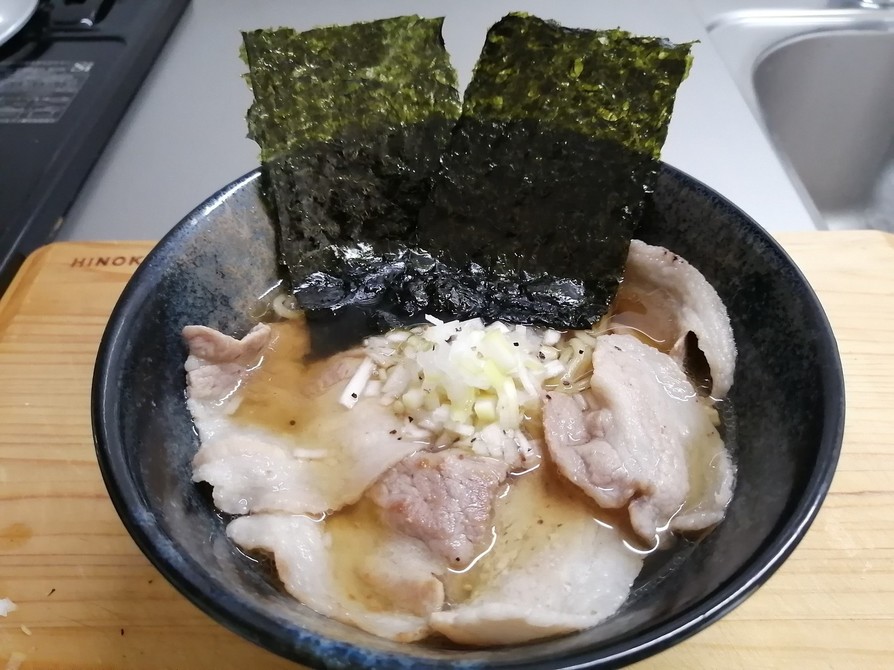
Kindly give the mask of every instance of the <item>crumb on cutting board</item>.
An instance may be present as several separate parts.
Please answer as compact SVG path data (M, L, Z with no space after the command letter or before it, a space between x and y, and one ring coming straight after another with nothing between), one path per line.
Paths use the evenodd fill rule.
M6 617L10 613L17 610L16 604L8 598L2 598L0 601L0 616Z
M5 670L18 670L27 657L24 653L18 652L13 652L10 657L5 667Z

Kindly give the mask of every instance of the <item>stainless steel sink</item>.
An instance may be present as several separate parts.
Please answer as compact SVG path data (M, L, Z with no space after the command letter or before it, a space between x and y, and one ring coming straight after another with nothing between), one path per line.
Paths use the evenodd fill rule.
M737 12L721 16L708 26L712 41L736 78L746 100L761 121L820 228L832 229L875 228L894 232L894 11L885 9L790 11Z

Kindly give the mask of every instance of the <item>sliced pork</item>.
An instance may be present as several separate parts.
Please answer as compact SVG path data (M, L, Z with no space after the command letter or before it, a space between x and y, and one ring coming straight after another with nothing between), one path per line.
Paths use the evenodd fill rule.
M201 413L206 407L217 414L232 414L238 407L240 397L237 391L250 371L257 365L263 351L270 343L272 331L268 324L258 324L242 339L238 340L205 326L186 326L182 333L189 352L185 365L187 376L187 390L191 412L197 408Z
M256 514L235 519L227 526L227 535L232 541L248 551L261 550L273 555L279 576L287 591L305 605L323 615L391 640L406 642L422 639L431 632L426 618L430 611L443 605L443 591L440 599L429 596L424 608L420 602L415 608L416 613L405 611L383 611L378 593L369 591L354 574L339 574L339 562L335 557L331 539L326 530L326 524L306 517L277 514ZM404 573L403 586L414 578L421 582L435 580L424 562L410 560L400 566ZM409 595L394 591L392 601L404 599ZM387 584L379 584L378 589L389 588Z
M241 389L272 339L269 325L256 326L241 342L208 328L189 326L183 331L191 353L186 363L188 404L202 443L193 461L193 480L211 483L215 505L224 512L238 514L257 512L320 513L335 510L357 501L372 483L399 461L424 445L399 435L403 422L374 399L362 398L350 411L337 403L348 374L340 365L337 383L333 381L332 366L320 367L321 383L308 379L308 387L320 392L312 397L295 400L306 405L305 413L310 417L298 434L287 435L236 418Z
M458 587L464 597L450 609L432 613L430 620L432 628L458 643L473 645L517 644L592 627L615 613L626 599L642 565L642 557L626 548L618 531L596 522L586 508L565 496L552 495L544 478L534 473L521 477L512 487L506 499L501 499L497 514L497 540L493 549L476 568L479 572L467 588Z
M498 490L507 475L508 467L504 461L492 458L477 456L460 449L446 449L435 453L418 453L406 458L384 475L369 492L370 498L381 507L384 518L396 530L421 540L437 555L444 558L452 567L465 566L483 549L483 545L491 538L493 507Z
M442 608L445 598L444 586L438 576L445 572L444 560L433 554L425 544L418 540L399 533L393 533L387 542L378 547L377 551L362 558L356 574L378 594L385 599L397 610L421 616L425 616Z
M648 245L638 240L633 240L630 245L624 278L619 290L616 302L618 313L611 322L615 325L629 326L646 334L658 341L682 366L687 356L687 334L693 333L708 365L712 382L709 393L717 399L725 397L733 382L736 352L732 329L726 308L715 290L700 272L681 257L662 247Z
M715 431L699 441L690 456L690 492L684 508L672 519L670 529L678 531L696 531L708 528L722 521L733 493L736 471L729 454L722 441Z
M544 428L549 452L560 471L604 508L628 507L632 528L649 543L667 527L691 530L708 527L721 519L731 496L733 468L708 411L680 366L670 357L628 335L607 335L597 338L593 361L594 373L584 406L569 394L550 393L544 407ZM707 479L690 473L707 470Z

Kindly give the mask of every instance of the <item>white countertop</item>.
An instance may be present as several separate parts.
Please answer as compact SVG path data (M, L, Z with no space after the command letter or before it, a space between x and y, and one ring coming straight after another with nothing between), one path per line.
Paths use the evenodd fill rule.
M522 0L465 0L446 3L400 0L346 0L323 3L304 0L193 0L65 220L58 238L72 240L117 239L158 239L210 194L258 165L256 145L246 138L245 113L252 96L240 75L246 70L238 55L241 30L284 25L304 29L323 24L344 23L414 13L430 16L445 15L444 38L463 87L467 84L488 27L509 11L521 10L574 27L599 28L620 27L638 33L666 36L675 41L701 40L694 48L694 64L689 77L681 86L662 159L702 181L726 196L772 233L814 229L813 222L759 125L705 33L705 0L569 0L546 3Z

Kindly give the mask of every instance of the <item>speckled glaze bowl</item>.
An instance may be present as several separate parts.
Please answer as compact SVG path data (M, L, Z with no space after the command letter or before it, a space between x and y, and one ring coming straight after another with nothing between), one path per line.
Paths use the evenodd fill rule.
M317 668L552 668L615 667L656 653L704 628L744 600L778 568L807 531L828 489L840 450L844 416L843 379L835 340L817 298L791 260L761 228L714 191L666 165L640 237L681 254L704 273L728 306L740 355L730 398L736 412L738 484L726 519L675 568L653 577L643 589L639 583L620 613L601 626L562 638L518 647L458 651L392 643L318 615L286 595L226 539L223 521L190 478L190 461L198 446L184 400L184 346L179 335L184 324L205 324L240 336L252 326L248 312L258 296L275 282L273 232L258 194L259 172L252 172L214 195L183 220L149 254L124 291L110 319L99 353L93 386L93 421L98 459L109 493L127 529L144 553L177 589L219 622L273 652Z

